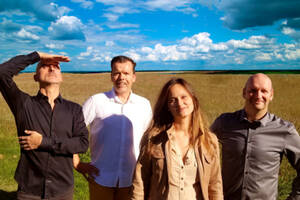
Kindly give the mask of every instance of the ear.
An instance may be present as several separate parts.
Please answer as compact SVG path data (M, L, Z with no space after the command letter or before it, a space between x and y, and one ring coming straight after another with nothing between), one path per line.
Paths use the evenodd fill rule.
M133 84L136 80L136 73L134 73L133 76Z
M273 99L274 94L274 90L272 88L270 99L271 102Z
M246 88L244 86L242 95L245 100L246 96Z
M33 77L35 82L38 82L38 75L36 74L35 73Z

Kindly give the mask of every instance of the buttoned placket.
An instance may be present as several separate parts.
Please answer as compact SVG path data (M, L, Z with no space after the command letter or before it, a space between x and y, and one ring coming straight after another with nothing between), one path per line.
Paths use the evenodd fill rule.
M122 171L123 161L124 163L123 159L122 152L124 152L124 148L125 148L124 144L125 140L124 142L125 137L124 139L125 122L125 117L122 117L121 120L121 138L120 147L119 156L118 171L116 178L116 181L117 187L120 183L119 182ZM120 104L120 114L123 115L124 115L124 111L126 103L125 104L121 102L119 100L116 102Z
M47 199L49 198L50 194L49 189L51 186L52 182L51 177L50 177L48 172L51 167L50 153L48 151L47 166L45 170L46 172L44 186L44 198ZM48 112L51 113L50 116L50 129L49 134L51 134L47 137L51 137L52 136L53 126L53 118L55 109L55 105L52 111L52 109L51 106L47 100L46 104ZM46 98L45 99L46 101Z
M180 199L184 199L184 178L185 178L184 176L185 172L184 174L185 167L182 161L182 160L181 158L181 163L180 174L179 187L180 185L179 198ZM181 157L180 153L179 156Z
M252 147L252 138L254 134L255 130L256 129L251 129L251 128L249 125L247 128L247 136L246 145L245 154L244 161L245 159L244 166L244 170L243 174L244 174L243 178L242 189L242 197L247 192L248 186L248 181L250 169L251 169L249 165L250 165L250 163L249 159L251 155Z
M185 199L184 191L185 183L185 166L182 160L182 156L180 150L175 147L172 147L177 149L175 150L174 148L177 157L180 162L179 177L179 181L178 179L179 185L179 198L177 199L181 200ZM174 136L173 137L172 133L169 133L168 135L170 140L173 140L173 144L175 145Z

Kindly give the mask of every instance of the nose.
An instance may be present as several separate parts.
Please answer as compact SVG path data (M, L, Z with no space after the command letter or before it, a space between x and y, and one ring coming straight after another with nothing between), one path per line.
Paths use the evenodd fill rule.
M54 65L50 65L49 67L49 71L53 71L55 68L55 66Z
M257 97L260 98L262 97L262 92L259 90L257 93Z
M183 104L183 100L179 98L178 98L176 102L177 106L181 106Z
M120 73L118 78L122 80L124 79L125 75L122 73Z

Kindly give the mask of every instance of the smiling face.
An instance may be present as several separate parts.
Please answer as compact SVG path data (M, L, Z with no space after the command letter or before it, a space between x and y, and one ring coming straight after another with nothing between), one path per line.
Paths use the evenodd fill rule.
M261 112L266 113L268 110L268 106L271 101L272 101L273 97L273 92L272 83L269 77L263 74L256 74L252 76L248 79L248 80L243 91L243 96L245 100L245 109L251 112L256 113Z
M59 84L62 82L62 75L60 67L58 62L48 62L44 63L40 62L36 70L36 74L34 76L34 80L40 83L40 85Z
M177 118L182 118L191 117L192 114L194 110L194 104L192 98L192 97L189 93L183 86L179 84L174 84L170 89L168 99L168 108L175 120Z
M136 79L136 76L134 72L133 65L131 62L127 61L125 62L117 62L112 66L111 79L113 83L115 92L117 96L127 96L130 94L132 87L132 86Z

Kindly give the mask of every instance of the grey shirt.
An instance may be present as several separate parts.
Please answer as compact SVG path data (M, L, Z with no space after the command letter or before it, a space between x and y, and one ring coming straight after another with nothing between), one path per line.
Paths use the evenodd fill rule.
M211 131L216 134L222 146L222 169L224 196L225 200L277 200L278 177L281 160L284 154L292 166L297 172L297 177L294 179L291 193L289 199L300 200L300 137L292 123L285 121L271 113L267 113L261 120L250 123L246 118L246 114L244 110L240 110L233 113L226 113L219 116L214 122L211 127Z

